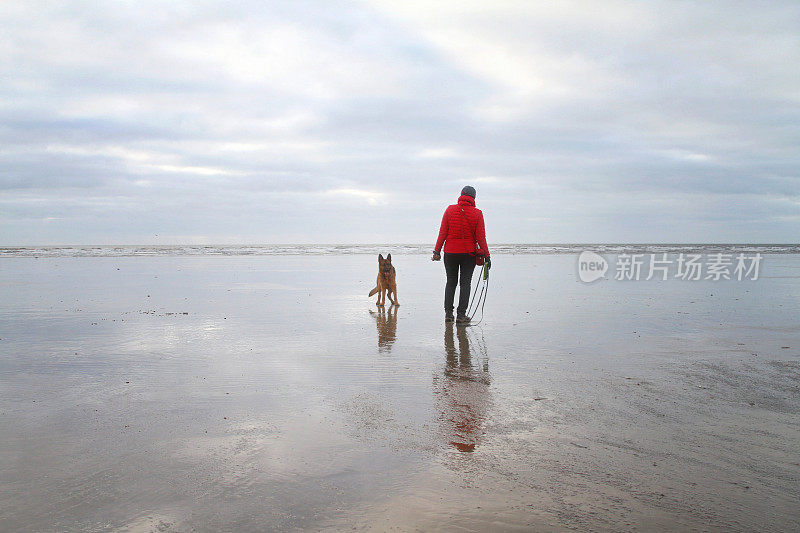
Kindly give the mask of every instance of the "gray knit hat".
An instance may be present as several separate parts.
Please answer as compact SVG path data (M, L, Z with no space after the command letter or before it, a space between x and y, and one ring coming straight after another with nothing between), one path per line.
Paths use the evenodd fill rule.
M466 186L461 190L461 195L465 195L470 196L474 199L476 196L476 191L474 187L470 186Z

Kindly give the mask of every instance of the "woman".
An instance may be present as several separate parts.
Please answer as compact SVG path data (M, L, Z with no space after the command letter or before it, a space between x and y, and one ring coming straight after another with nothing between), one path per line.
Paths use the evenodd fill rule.
M462 190L457 204L448 206L444 213L432 259L438 262L441 258L441 249L444 244L444 262L447 278L445 290L445 322L454 321L453 312L456 285L460 283L460 290L456 321L459 324L467 324L471 320L467 315L472 275L476 265L476 256L483 256L490 267L489 250L486 242L484 221L482 211L475 207L476 190L470 186L465 186Z

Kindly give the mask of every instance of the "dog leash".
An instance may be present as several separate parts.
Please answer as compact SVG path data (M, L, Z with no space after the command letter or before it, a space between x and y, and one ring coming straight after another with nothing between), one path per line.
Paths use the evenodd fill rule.
M485 304L488 295L489 279L489 268L485 263L481 270L479 282L476 286L469 304L467 314L470 318L469 325L478 325L483 321ZM481 314L480 320L472 323L472 319L477 315L478 308L480 308ZM480 294L476 299L475 297L480 287Z

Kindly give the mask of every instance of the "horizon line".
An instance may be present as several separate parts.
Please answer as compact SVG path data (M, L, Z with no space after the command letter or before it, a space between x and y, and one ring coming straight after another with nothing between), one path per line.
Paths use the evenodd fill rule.
M172 247L181 246L214 247L303 246L426 246L430 243L413 243L409 242L395 243L339 242L299 243L283 242L281 243L183 243L169 244L139 243L127 244L123 243L103 244L78 244L72 243L50 244L30 244L0 245L0 249L23 248L68 248L91 247ZM714 245L719 246L800 246L800 242L675 242L643 241L639 242L497 242L491 246L593 246L598 245L611 246L640 246L647 245L670 246Z

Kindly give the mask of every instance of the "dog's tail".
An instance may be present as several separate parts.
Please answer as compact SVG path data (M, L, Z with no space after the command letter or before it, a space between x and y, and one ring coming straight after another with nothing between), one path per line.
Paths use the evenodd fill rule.
M371 290L368 296L370 297L377 293L379 289L378 289L377 285L373 290Z

